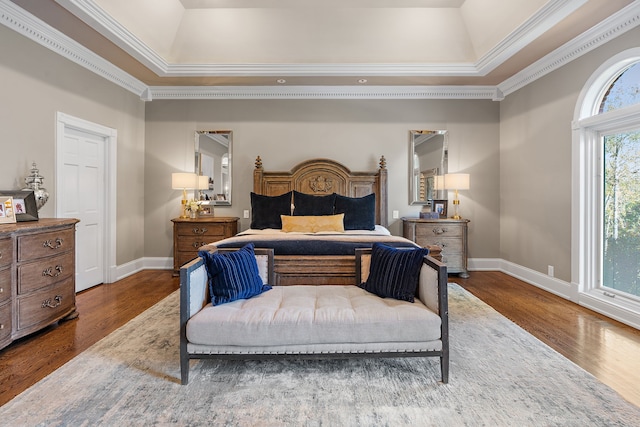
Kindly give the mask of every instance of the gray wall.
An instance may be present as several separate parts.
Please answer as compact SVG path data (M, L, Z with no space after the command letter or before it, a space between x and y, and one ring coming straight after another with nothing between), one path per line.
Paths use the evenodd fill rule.
M118 164L117 191L118 195L117 216L117 263L121 264L144 257L143 215L144 173L144 103L136 96L120 88L91 72L67 60L4 26L0 26L0 82L2 88L0 106L0 189L16 190L24 187L24 178L29 174L32 162L36 162L41 174L45 177L44 185L50 194L50 199L38 214L42 217L53 217L55 213L56 194L55 181L55 156L56 112L61 112L118 130L117 160Z
M500 167L501 171L500 226L500 258L545 274L549 265L555 266L555 276L567 282L571 282L571 126L578 96L589 78L602 63L619 52L637 46L640 39L640 28L636 28L508 96L500 104Z
M145 255L152 257L171 257L172 229L170 219L179 215L181 192L170 190L170 174L177 171L193 170L194 134L196 130L229 129L233 131L233 206L216 208L216 216L242 216L242 210L250 208L250 196L255 158L260 155L266 170L288 170L302 161L317 157L331 158L344 164L352 170L375 170L381 155L385 156L389 173L389 219L393 210L398 210L401 216L417 216L421 206L409 206L409 129L449 129L449 171L454 172L467 172L471 174L471 190L461 192L461 214L472 220L470 231L470 257L494 258L499 256L499 103L491 101L463 100L213 100L192 101L158 100L148 104L146 110L146 149L145 172L146 186ZM390 230L397 235L402 233L401 221L390 219ZM249 220L242 219L241 229L249 228Z
M500 258L542 273L553 264L558 278L570 282L571 123L576 100L586 80L604 60L627 48L637 46L640 29L635 29L511 95L500 103L482 100L320 100L154 101L146 104L133 95L6 28L0 26L0 79L3 88L0 106L0 189L20 189L33 161L38 164L52 198L39 214L53 217L56 191L54 179L55 115L57 111L118 129L118 149L117 264L121 264L147 257L172 257L172 233L170 219L179 215L180 192L171 190L171 172L193 169L194 130L231 129L234 133L233 170L233 207L216 207L216 215L242 216L242 210L248 209L255 156L261 154L265 168L285 170L304 160L315 157L329 157L355 170L375 169L380 155L385 155L389 172L389 211L398 210L401 216L417 216L420 207L408 205L408 129L446 129L450 131L450 171L471 173L471 190L461 192L461 214L470 220L470 258ZM401 221L391 219L390 231L401 235ZM241 228L247 228L250 221L242 219Z

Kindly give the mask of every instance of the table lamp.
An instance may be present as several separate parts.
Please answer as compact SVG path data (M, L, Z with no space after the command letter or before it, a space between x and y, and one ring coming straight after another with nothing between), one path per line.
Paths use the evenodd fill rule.
M196 189L198 186L198 179L196 173L172 173L172 189L177 190L182 190L183 194L181 202L181 214L180 218L187 218L186 211L187 198L186 191L188 189Z
M468 190L470 187L470 183L469 174L461 173L457 173L453 174L444 174L444 186L446 190L455 190L455 196L453 201L454 209L454 215L451 217L454 219L462 219L458 212L458 209L460 202L458 198L458 190Z

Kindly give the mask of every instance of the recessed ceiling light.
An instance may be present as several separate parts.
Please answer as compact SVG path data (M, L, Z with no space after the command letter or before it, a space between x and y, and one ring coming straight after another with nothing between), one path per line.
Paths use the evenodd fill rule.
M359 78L358 83L362 84L367 83L368 80L366 79L360 79Z
M286 80L284 79L279 79L278 78L277 83L282 84L286 83Z

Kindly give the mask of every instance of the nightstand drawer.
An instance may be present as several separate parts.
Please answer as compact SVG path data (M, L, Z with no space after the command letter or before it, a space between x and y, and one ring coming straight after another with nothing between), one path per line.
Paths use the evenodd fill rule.
M195 223L193 224L178 224L177 228L177 232L179 236L191 237L196 236L218 237L220 239L225 236L225 224L205 223Z
M450 254L455 253L461 254L463 251L463 243L461 239L455 238L441 238L423 239L417 238L416 243L421 246L424 247L428 245L434 245L440 247L442 250L442 255Z
M454 224L441 224L433 225L429 224L421 227L416 227L416 239L420 238L424 238L431 239L435 237L458 237L462 236L463 231L461 226Z

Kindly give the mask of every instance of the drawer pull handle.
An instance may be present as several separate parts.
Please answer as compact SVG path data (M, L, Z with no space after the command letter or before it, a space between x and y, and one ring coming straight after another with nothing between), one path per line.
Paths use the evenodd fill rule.
M193 247L197 249L201 247L202 246L206 245L206 243L204 242L194 242L192 245Z
M55 308L61 305L62 300L62 296L58 295L56 295L53 299L55 302L52 303L52 299L50 298L46 300L42 303L42 308Z
M447 232L447 229L445 228L433 228L433 233L437 235L443 234Z
M192 231L195 234L205 234L208 230L209 229L202 227L204 228L193 228Z
M43 271L42 275L45 276L55 277L59 276L62 272L63 270L63 266L58 264L55 268L55 274L54 272L54 268L50 267L49 267Z
M62 238L56 238L55 241L55 246L54 243L50 240L46 240L48 241L43 242L43 247L47 247L54 250L59 248L62 246L63 240Z
M0 324L0 330L3 330L4 328L4 324Z

